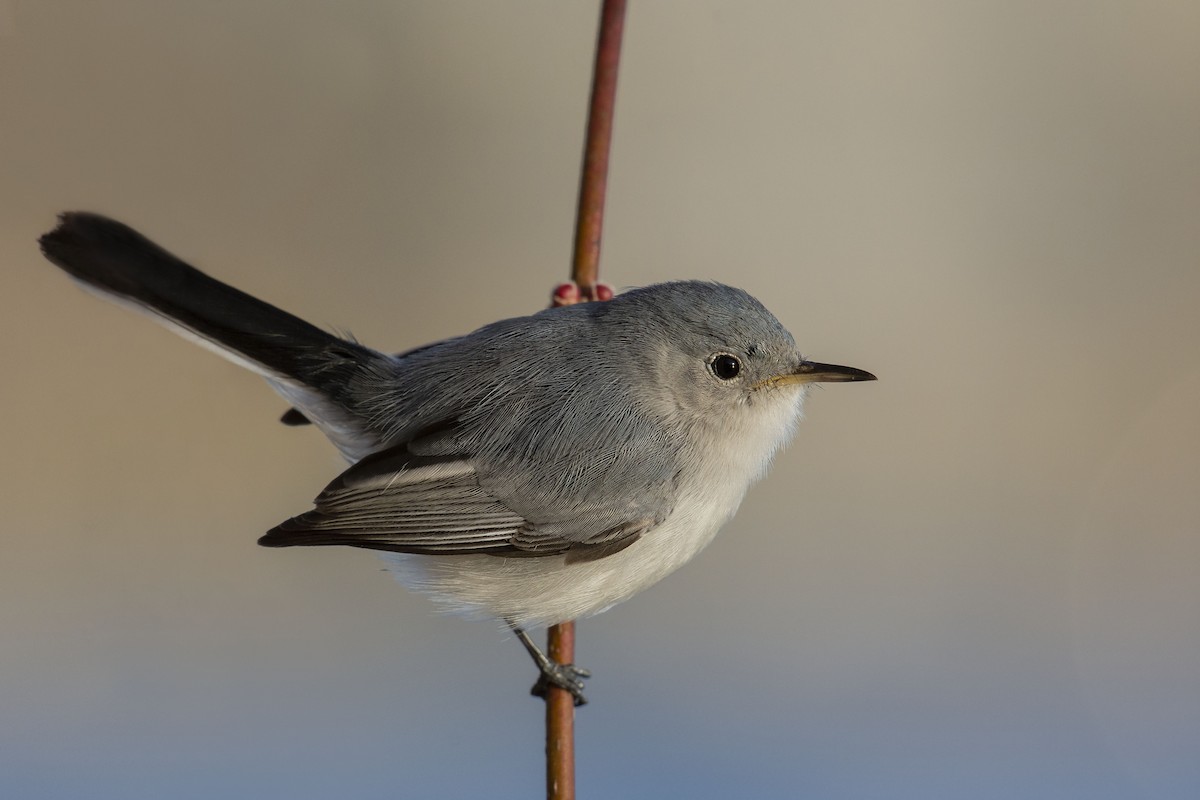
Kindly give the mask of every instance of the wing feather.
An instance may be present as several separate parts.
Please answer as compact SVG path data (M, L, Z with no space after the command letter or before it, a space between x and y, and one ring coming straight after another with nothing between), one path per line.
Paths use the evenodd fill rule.
M414 455L408 442L368 456L346 470L317 496L312 510L281 523L258 540L261 545L273 547L339 545L419 554L451 554L484 553L501 556L551 556L566 553L571 560L590 560L620 551L654 527L658 519L638 518L581 537L579 527L589 527L587 518L578 523L530 521L485 489L470 455Z
M282 523L259 540L263 546L309 546L338 544L413 553L496 552L513 549L513 537L526 521L480 487L470 460L456 457L427 457L414 455L403 445L369 456L347 470L316 498L314 509Z

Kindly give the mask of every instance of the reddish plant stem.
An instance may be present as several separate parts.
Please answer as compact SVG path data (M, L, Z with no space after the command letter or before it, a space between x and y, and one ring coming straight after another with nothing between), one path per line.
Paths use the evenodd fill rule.
M546 693L546 762L547 800L575 800L574 699L570 693L564 690L552 687ZM567 622L552 627L549 632L548 655L551 660L564 664L574 663L575 622Z
M582 168L571 279L577 284L581 302L596 299L602 226L618 69L626 4L625 0L603 0L598 34L586 139ZM546 767L548 800L575 800L574 699L568 691L551 687L546 694ZM559 664L574 663L575 627L573 621L550 627L548 638L548 657Z
M579 197L574 247L572 278L579 287L583 301L594 300L598 273L605 196L622 34L624 24L625 0L603 0L597 45Z

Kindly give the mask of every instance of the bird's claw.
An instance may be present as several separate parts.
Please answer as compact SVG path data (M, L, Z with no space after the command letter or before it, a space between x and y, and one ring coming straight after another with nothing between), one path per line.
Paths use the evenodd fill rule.
M588 703L583 694L584 685L583 680L591 676L591 672L584 668L571 664L560 664L552 663L542 669L538 679L531 690L531 694L538 697L545 698L550 687L557 687L570 693L574 699L574 703L577 708Z

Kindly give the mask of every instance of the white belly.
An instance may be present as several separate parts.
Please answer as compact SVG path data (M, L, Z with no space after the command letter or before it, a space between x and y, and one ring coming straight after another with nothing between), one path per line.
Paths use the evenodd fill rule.
M687 562L711 541L721 526L734 514L750 484L764 472L777 448L789 438L800 413L801 391L778 392L747 414L739 431L722 430L722 439L736 444L728 447L705 447L706 458L692 461L705 466L685 473L673 510L666 520L627 548L598 560L567 563L564 556L538 557L501 557L482 555L429 556L381 553L401 584L428 595L446 610L475 617L499 618L522 627L539 627L599 613L653 584Z

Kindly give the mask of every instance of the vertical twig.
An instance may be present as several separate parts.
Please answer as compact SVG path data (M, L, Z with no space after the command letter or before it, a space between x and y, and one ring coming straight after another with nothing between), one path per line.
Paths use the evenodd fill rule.
M618 69L626 0L603 0L598 34L586 139L582 169L571 277L578 287L581 301L596 299L602 226ZM574 699L568 691L551 687L546 694L546 736L547 796L549 800L575 800L574 721ZM575 627L572 621L549 628L548 655L554 661L565 664L574 662Z
M545 697L546 709L546 762L547 800L575 800L574 713L574 699L569 692L550 686ZM575 622L565 622L550 628L548 640L548 657L559 664L574 663Z
M572 276L584 300L595 299L594 293L598 272L602 226L618 69L626 3L622 0L604 0L601 12L580 188L574 248Z

